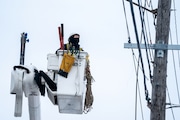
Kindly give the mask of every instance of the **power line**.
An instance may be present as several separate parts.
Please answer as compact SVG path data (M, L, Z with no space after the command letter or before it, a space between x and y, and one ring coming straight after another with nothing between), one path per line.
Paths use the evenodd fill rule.
M139 95L139 99L141 111L141 114L142 120L144 120L144 118L142 106L141 96L139 84L139 78L138 80L140 66L139 65L139 58L138 61L133 50L132 48L132 53L134 65L136 76L136 84L135 99L135 120L137 120L137 92ZM136 61L137 63L137 68L136 65Z
M166 89L168 97L170 103L171 111L173 118L173 120L175 120L175 118L173 110L171 106L171 101L170 96L167 85L166 88Z
M149 33L149 41L147 40L148 43L148 48L151 48L149 47L152 44L151 32L150 33L149 18L148 18L148 14L146 14L147 24L148 27L147 28L148 28L148 33ZM151 0L149 1L149 4L147 0L145 1L145 6L147 4L149 7L151 7L152 10L153 10L153 5L152 5L152 1ZM153 56L153 50L149 49L149 56L150 56L150 60L153 61L152 55ZM146 29L146 25L145 25L145 29ZM147 10L146 13L147 13ZM147 29L146 32L147 32ZM148 35L145 35L148 36ZM147 33L146 33L147 34ZM148 37L147 37L148 38Z
M139 8L140 16L141 21L142 33L145 45L146 55L149 69L149 73L150 79L152 79L151 68L149 58L147 44L146 40L147 41L148 41L146 35L147 37L147 30L145 35L146 26L145 28L144 12L145 10L146 9L142 10L142 7L139 6L143 6L139 3L141 2L138 0L138 4ZM146 4L146 1L145 4L143 8L145 8Z
M175 27L176 35L176 39L178 45L179 42L178 38L178 34L177 30L178 32L177 28L177 24L176 13L175 0L173 0L173 5L174 9L173 7L174 11L175 9L174 13ZM180 103L180 97L178 83L177 78L176 81L178 93L179 105ZM179 67L180 69L180 54L178 50L178 55ZM170 35L171 37L171 34ZM172 40L172 37L171 38Z
M180 102L180 96L178 83L177 76L176 68L174 55L174 51L172 50L173 61L174 69L175 76L176 82L176 89L177 89L179 104ZM171 29L170 31L170 37L169 35L171 42L172 45L172 40Z
M142 68L140 68L139 63L139 58L138 61L136 57L133 49L131 49L132 51L132 53L134 65L136 76L136 85L135 100L135 120L137 120L137 91L138 89L140 103L141 111L142 119L144 120L143 112L142 108L141 95L140 96L139 82L138 83L139 80L138 79L139 67L142 71ZM126 19L126 23L128 38L128 42L131 43L130 34L127 20L126 11L125 7L124 0L122 0L123 4L125 19ZM136 61L137 63L137 69L136 66Z
M150 30L149 21L148 14L146 14L148 26L149 36L150 41L148 45L153 44L152 43L151 33ZM153 51L152 54L149 48L150 58L152 62L153 60L152 55L153 57ZM150 46L148 46L148 47L149 47Z
M142 56L140 45L138 35L136 24L135 15L134 14L134 10L132 2L132 0L129 0L130 4L130 7L133 21L135 34L138 48L140 60L141 62L142 69L144 80L144 86L146 99L149 104L150 102L149 93L148 92L146 84L146 79L145 74L144 65L143 61Z
M135 59L135 55L132 50L133 59L134 65L136 76L136 84L135 97L135 120L137 120L137 92L138 78L139 64L139 63L138 61L137 67L136 69ZM138 68L138 69L137 70L137 68Z
M126 12L124 1L125 0L122 0L123 4L124 13L125 17L126 25L128 37L128 41L130 44L130 34L128 25Z
M137 93L139 93L139 98L141 111L141 115L143 120L144 120L143 112L141 99L141 95L139 85L139 81L138 77L140 65L139 67L139 60L138 58L137 65L137 69L136 66L136 61L135 63L136 57L133 50L132 48L132 53L135 70L136 76L136 86L135 99L135 120L137 120Z
M142 99L140 91L139 82L137 80L137 87L139 95L139 99L141 111L141 114L142 120L144 120L144 116L143 111L141 97Z

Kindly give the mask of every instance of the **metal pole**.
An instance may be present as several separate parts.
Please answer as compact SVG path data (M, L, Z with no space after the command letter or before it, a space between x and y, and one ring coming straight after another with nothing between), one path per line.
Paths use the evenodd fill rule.
M25 44L27 40L27 33L24 33L24 31L21 35L21 44L20 57L20 65L24 65L25 51Z

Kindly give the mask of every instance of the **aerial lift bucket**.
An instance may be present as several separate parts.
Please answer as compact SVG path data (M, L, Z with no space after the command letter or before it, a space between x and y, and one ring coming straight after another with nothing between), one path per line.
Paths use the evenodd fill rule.
M52 73L49 77L54 78L57 83L57 92L53 94L52 92L49 92L49 96L52 102L56 101L53 99L57 98L57 102L60 114L61 113L78 114L82 114L84 109L84 105L86 89L86 85L85 72L86 62L87 52L81 51L79 54L75 55L75 59L74 63L69 72L67 78L61 75L57 74L56 73L54 77ZM51 70L56 71L57 69L57 65L58 65L60 69L60 66L63 59L63 56L66 51L60 50L58 52L58 59L59 62L55 64L54 62L57 61L57 59L56 54L48 54L48 68L50 73ZM52 62L52 66L51 64Z

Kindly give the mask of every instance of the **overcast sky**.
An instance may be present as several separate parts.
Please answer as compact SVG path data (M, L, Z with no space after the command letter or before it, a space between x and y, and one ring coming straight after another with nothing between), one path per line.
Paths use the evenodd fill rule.
M95 120L99 119L104 120L131 120L135 119L135 91L136 79L133 61L132 53L130 49L124 49L123 43L127 43L128 39L124 14L122 3L122 0L43 0L0 0L0 52L1 56L0 63L0 74L1 78L0 89L0 112L1 120L28 120L29 118L27 98L23 96L23 110L22 117L14 117L15 96L10 94L11 71L14 65L18 65L20 56L20 38L22 32L27 32L30 42L26 44L25 63L27 65L32 64L40 70L46 71L47 67L47 53L54 53L59 47L58 27L62 22L64 25L64 33L65 43L71 33L78 33L81 35L80 44L83 49L89 53L90 59L91 71L95 81L92 85L94 100L93 109L87 114L80 115L62 114L58 113L58 107L53 105L47 96L41 97L41 116L42 120L48 120L52 119L57 120ZM169 90L171 98L171 102L175 104L179 104L177 98L173 65L171 51L169 52L168 71L168 79ZM143 113L144 119L148 120L150 115L150 110L147 108L144 93L143 79L141 73L139 77ZM126 11L132 42L136 42L134 35L134 30L131 17L129 3L125 1ZM150 29L151 29L152 40L154 43L155 36L152 13L148 13ZM170 12L172 13L171 23L172 29L173 43L176 43L176 37L174 23L174 12ZM180 20L180 11L179 1L176 0L176 11L177 23L179 26ZM175 108L173 112L176 120L180 120L180 108ZM137 19L138 27L139 31L141 29L139 23L138 8L134 6ZM138 120L142 120L139 102L138 99L138 109L137 116ZM167 120L173 120L171 110L167 110ZM177 76L180 87L180 85L179 66L177 69ZM157 1L152 1L154 8L157 8ZM148 72L148 66L145 67L147 74ZM175 59L177 59L177 52L175 52ZM151 92L151 87L148 87L150 94ZM146 83L150 86L150 80ZM176 67L179 64L178 61Z

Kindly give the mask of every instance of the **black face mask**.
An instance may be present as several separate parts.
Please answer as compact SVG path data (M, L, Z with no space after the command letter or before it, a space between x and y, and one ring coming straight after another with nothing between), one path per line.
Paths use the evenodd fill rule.
M79 38L71 38L70 37L69 42L72 46L69 48L72 49L79 50L79 43L78 45L79 41ZM73 47L74 47L74 48L73 49Z
M72 42L72 45L78 45L79 41L79 38L71 38L70 41L71 44Z

